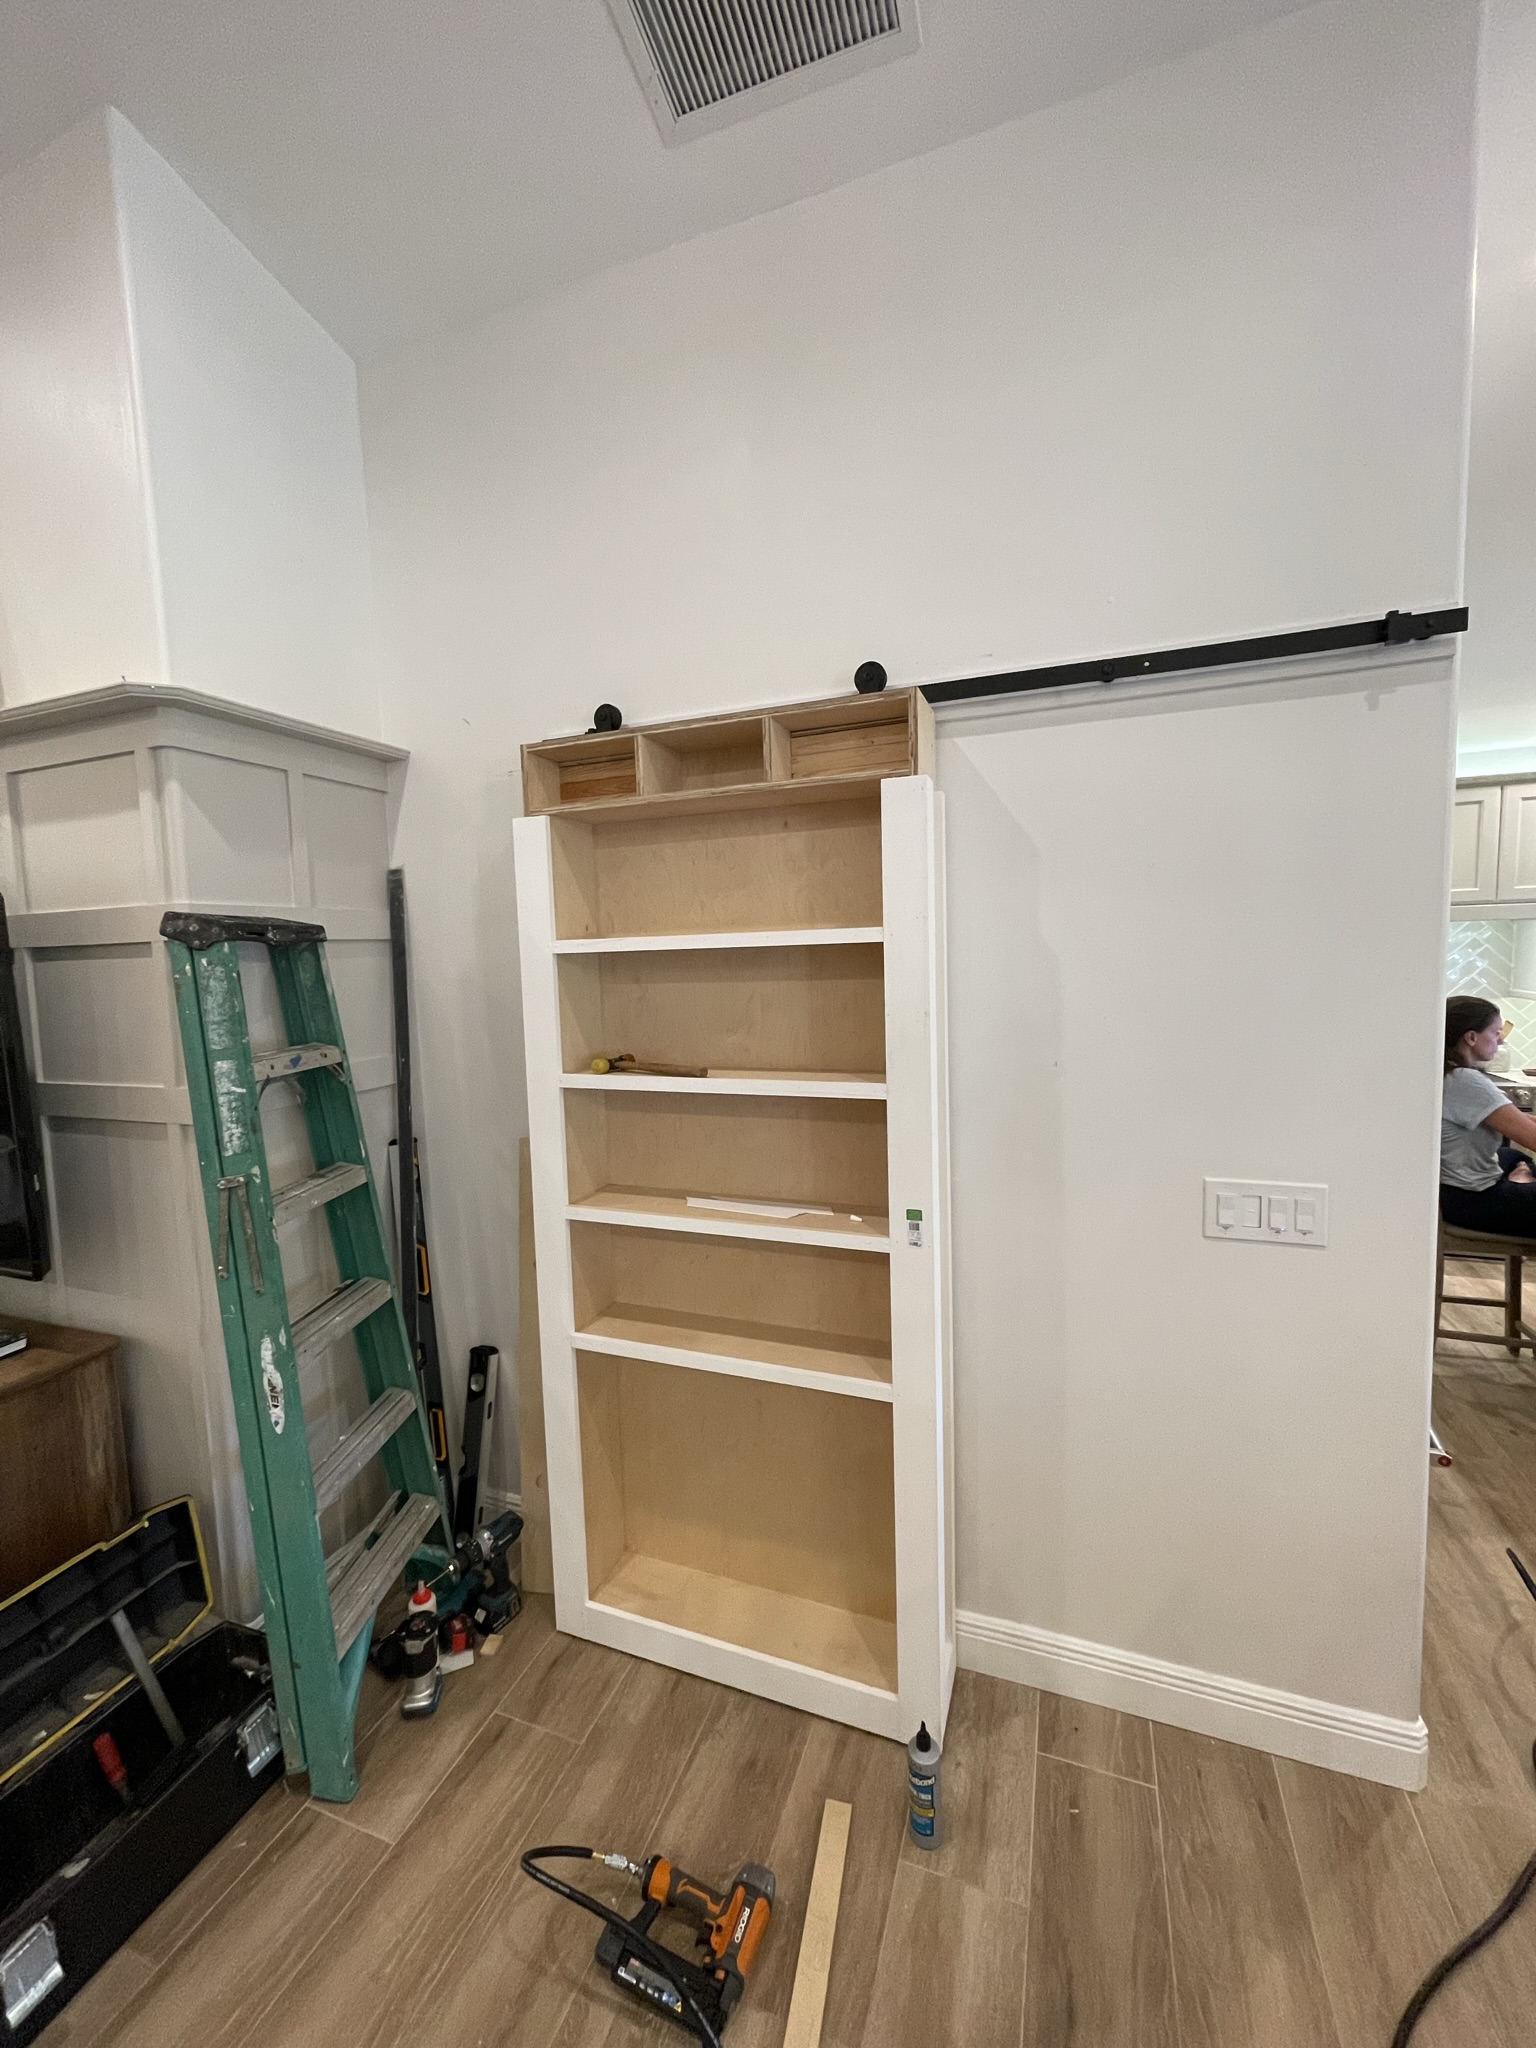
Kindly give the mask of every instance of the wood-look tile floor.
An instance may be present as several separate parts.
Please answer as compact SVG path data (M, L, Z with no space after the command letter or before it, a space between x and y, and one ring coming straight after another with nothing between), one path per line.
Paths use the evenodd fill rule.
M683 2038L619 1998L591 1960L596 1924L522 1878L517 1853L534 1840L573 1840L672 1856L709 1877L759 1859L777 1871L781 1898L760 1968L726 2037L737 2048L779 2048L823 1799L851 1800L853 1824L823 2038L829 2048L1388 2048L1399 2011L1428 1964L1492 1906L1536 1843L1536 1611L1503 1558L1506 1541L1536 1558L1536 1366L1446 1351L1437 1374L1437 1421L1457 1463L1433 1477L1425 1679L1432 1785L1415 1797L972 1674L960 1675L946 1749L946 1843L928 1856L903 1843L903 1754L897 1746L558 1635L547 1602L532 1600L495 1657L452 1679L435 1719L406 1725L371 1677L363 1708L363 1791L345 1810L275 1789L44 2033L52 2048L622 2048ZM1536 2039L1536 1900L1430 2009L1414 2048L1523 2048Z

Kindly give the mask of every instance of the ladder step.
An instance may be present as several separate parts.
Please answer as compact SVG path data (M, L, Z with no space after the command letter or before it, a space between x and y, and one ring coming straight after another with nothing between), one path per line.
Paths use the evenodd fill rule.
M320 1042L277 1047L252 1053L253 1066L258 1084L299 1072L341 1067L343 1055L340 1047Z
M357 1556L378 1533L395 1512L403 1497L399 1491L391 1493L367 1525L345 1541L325 1559L327 1595L331 1596L344 1573ZM263 1608L248 1625L255 1631L263 1631L265 1624L265 1613Z
M326 1557L326 1581L328 1598L333 1596L340 1579L359 1553L369 1544L396 1512L403 1498L399 1490L391 1493L367 1525ZM251 1626L260 1628L260 1619Z
M336 1654L343 1657L363 1627L367 1626L394 1579L400 1575L420 1542L442 1513L438 1501L430 1495L410 1494L371 1548L362 1552L344 1573L335 1589L332 1602Z
M393 1291L389 1280L370 1277L349 1282L316 1307L294 1321L292 1329L296 1362L302 1366L391 1300Z
M297 1216L313 1210L364 1184L367 1176L363 1166L349 1163L339 1163L291 1184L273 1195L273 1221L275 1227L280 1227Z
M415 1395L404 1388L388 1388L368 1409L362 1417L313 1467L317 1511L322 1511L338 1498L352 1478L360 1472L396 1432L417 1415Z

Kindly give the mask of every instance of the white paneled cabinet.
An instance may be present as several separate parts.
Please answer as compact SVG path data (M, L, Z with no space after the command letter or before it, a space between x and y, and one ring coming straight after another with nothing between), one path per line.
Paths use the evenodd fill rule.
M126 685L0 711L0 868L42 1129L51 1212L53 1270L42 1283L0 1278L0 1311L117 1333L135 1507L189 1491L196 1498L220 1607L233 1616L253 1615L259 1596L171 984L158 927L165 909L257 912L321 923L376 1170L383 1173L394 1108L387 876L392 784L406 758L397 750L181 690ZM348 1425L361 1385L339 1345L305 1386L306 1415L318 1455ZM328 1235L318 1212L284 1227L290 1300L296 1315L335 1286ZM308 1155L294 1089L278 1085L264 1099L263 1116L274 1177L298 1176ZM245 981L254 1037L285 1038L261 949L250 948ZM350 1497L329 1511L344 1534L361 1505Z
M1498 785L1457 787L1453 811L1450 899L1453 905L1495 901L1499 852L1501 791Z
M1499 817L1499 839L1495 899L1502 903L1536 902L1536 781L1502 784Z
M1455 790L1452 831L1450 901L1454 910L1464 906L1487 906L1491 913L1526 905L1525 915L1536 913L1536 780L1460 782Z

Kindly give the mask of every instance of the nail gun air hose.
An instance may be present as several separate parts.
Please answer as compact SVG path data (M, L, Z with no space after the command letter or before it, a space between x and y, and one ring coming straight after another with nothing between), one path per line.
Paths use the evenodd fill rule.
M1410 2000L1393 2037L1392 2048L1406 2048L1421 2016L1435 1994L1455 1970L1482 1947L1507 1923L1536 1883L1536 1855L1532 1856L1495 1909L1432 1968ZM1536 1600L1536 1581L1513 1549L1505 1551L1528 1592ZM1536 1743L1533 1743L1533 1769L1536 1769Z
M1488 1917L1441 1960L1423 1981L1404 2014L1393 2040L1393 2048L1406 2048L1415 2027L1430 2000L1455 1969L1486 1944L1511 1917L1536 1882L1536 1855L1533 1855L1505 1897Z
M546 1845L526 1850L519 1861L525 1874L572 1903L589 1912L615 1930L668 1980L688 2009L706 2048L723 2048L719 2034L698 2003L678 1966L679 1959L672 1951L638 1931L621 1913L589 1894L569 1884L539 1866L543 1859L597 1860L612 1868L622 1868L638 1876L640 1868L622 1854L598 1852L590 1846Z

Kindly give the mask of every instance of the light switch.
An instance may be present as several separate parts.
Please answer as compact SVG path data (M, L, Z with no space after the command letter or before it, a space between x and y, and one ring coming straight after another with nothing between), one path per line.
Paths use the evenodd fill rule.
M1316 1248L1327 1248L1329 1191L1327 1185L1206 1179L1204 1183L1204 1236L1213 1239Z

